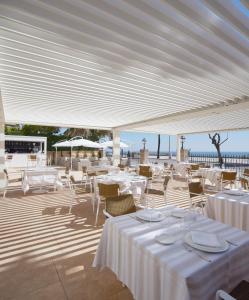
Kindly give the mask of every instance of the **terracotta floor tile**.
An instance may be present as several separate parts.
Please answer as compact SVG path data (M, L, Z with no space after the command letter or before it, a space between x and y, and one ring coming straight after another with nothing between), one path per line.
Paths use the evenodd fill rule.
M18 295L17 297L13 298L10 299L13 300L67 300L63 287L59 281L58 283L52 284L45 287L41 289L39 289L30 293L29 293L22 295Z
M28 293L45 287L51 284L59 282L59 278L55 267L52 262L48 265L44 266L40 266L39 264L35 264L29 265L27 264L23 267L18 267L14 269L9 272L3 272L0 281L0 287L2 298L5 299L14 298L18 296L19 297Z

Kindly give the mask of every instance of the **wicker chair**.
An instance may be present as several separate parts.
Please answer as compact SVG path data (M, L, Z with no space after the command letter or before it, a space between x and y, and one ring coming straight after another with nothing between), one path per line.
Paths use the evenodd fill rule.
M98 183L98 191L97 207L95 225L97 225L98 220L99 210L101 202L106 200L106 198L110 198L119 196L119 185L117 184L110 184Z
M140 165L139 168L139 175L147 177L148 173L151 172L150 166L144 166Z
M87 166L82 166L82 183L84 180L87 181Z
M90 186L90 191L92 195L94 191L93 187L94 185L95 176L96 178L97 174L95 171L87 170L87 175L86 179L87 177L87 182Z
M205 183L205 177L204 179L202 175L201 175L199 171L200 167L200 165L198 164L193 164L188 168L187 169L187 179L190 183L191 182L196 179L199 181L201 181L201 183L204 189Z
M166 193L167 195L167 190L169 182L172 177L169 175L167 176L165 176L163 184L164 198L165 205L167 205L167 197Z
M164 167L163 174L164 178L166 176L171 176L172 178L173 174L173 167L169 166L169 164L168 163L164 163Z
M37 155L35 154L29 154L28 156L27 163L27 167L31 166L32 167L36 166L37 164Z
M74 176L72 175L70 175L69 180L69 188L71 192L70 207L69 213L70 212L71 212L72 207L73 203L73 201L76 196L77 195L81 194L85 192L85 189L83 189L83 185L81 181L76 181ZM92 200L92 204L94 208L94 204Z
M243 189L248 190L249 186L249 180L245 178L240 178L241 186Z
M107 197L106 200L106 207L104 211L104 214L108 217L113 217L131 213L136 212L136 208L134 200L132 195L130 194L126 194L128 195L122 195L115 197Z
M1 170L0 173L0 192L3 193L3 198L5 198L7 192L8 184L8 175L7 170Z
M121 171L125 171L126 167L126 166L122 164L118 164L118 168L119 167Z
M206 164L204 162L202 163L198 163L200 169L201 168L205 168Z
M245 168L244 171L243 175L246 177L249 177L249 169L247 168Z
M201 208L203 215L204 213L204 209L206 200L204 200L204 196L205 196L202 184L199 180L199 182L191 182L188 184L190 201L190 208ZM198 199L194 199L195 201L194 203L193 200L193 198L197 198Z
M223 190L223 185L231 184L230 185L231 188L233 183L235 185L236 180L237 172L224 172L224 170L221 174L221 190Z
M60 176L60 178L62 182L65 186L69 186L70 176L69 177L70 173L70 169L69 166L66 166L65 170L65 174Z

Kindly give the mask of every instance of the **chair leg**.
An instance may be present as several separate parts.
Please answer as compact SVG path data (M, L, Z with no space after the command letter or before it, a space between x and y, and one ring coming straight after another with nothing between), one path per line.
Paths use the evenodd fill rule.
M71 192L70 199L70 203L69 214L71 214L72 207L73 205L74 194L75 193Z
M91 200L92 204L93 212L94 214L95 208L95 202L96 198L94 194L92 194L92 202Z
M100 204L100 200L98 198L97 206L96 217L95 222L95 226L97 226L98 218Z
M95 189L93 187L93 181L92 183L91 178L89 182L90 186L90 190L92 199L92 204L93 212L94 214L95 208L95 199L96 201Z
M3 199L5 199L7 191L8 190L4 190L3 195Z
M166 189L164 192L164 201L166 206L167 206L167 202Z

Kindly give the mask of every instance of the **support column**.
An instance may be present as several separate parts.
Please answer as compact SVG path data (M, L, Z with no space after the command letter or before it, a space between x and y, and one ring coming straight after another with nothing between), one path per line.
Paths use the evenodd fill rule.
M119 163L120 165L120 131L115 129L113 131L113 164L114 166L118 166Z
M5 167L5 124L1 123L0 124L0 169L4 169Z
M5 169L5 120L3 106L2 102L1 89L0 92L0 169Z
M180 152L181 150L181 146L180 135L176 135L176 161L179 162L180 162L181 158Z

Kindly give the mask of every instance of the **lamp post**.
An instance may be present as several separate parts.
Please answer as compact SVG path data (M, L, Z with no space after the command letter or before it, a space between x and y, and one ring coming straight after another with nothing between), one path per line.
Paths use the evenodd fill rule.
M180 137L181 141L181 148L183 151L184 147L184 143L186 139L183 135Z
M143 146L143 150L147 149L146 148L146 144L147 142L146 138L143 138L142 140Z

